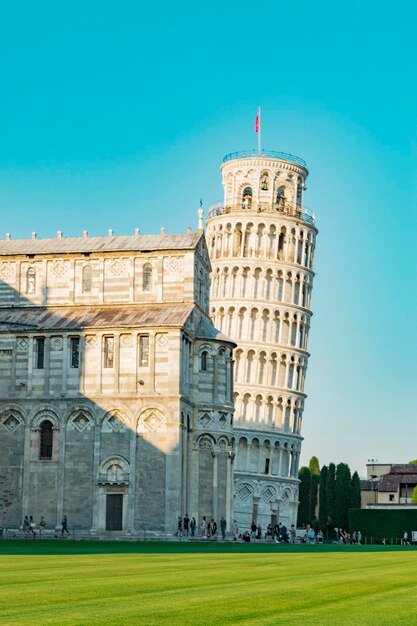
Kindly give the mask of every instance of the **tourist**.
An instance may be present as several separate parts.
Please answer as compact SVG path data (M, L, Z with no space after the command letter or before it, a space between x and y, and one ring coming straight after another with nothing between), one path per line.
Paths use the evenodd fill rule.
M46 521L43 515L42 514L39 522L39 526L42 528L45 528L46 526Z
M323 533L320 529L317 534L317 543L319 544L323 544Z
M184 534L187 536L189 535L189 530L190 520L188 514L187 512L184 518L183 523Z
M410 545L410 543L408 537L408 532L406 531L404 531L403 538L403 545Z
M316 536L315 532L313 528L310 528L309 535L308 533L309 539L309 543L311 544L315 544L316 542Z
M204 515L203 517L200 525L201 535L203 539L206 539L207 525L206 518Z
M227 525L226 521L224 517L221 517L220 526L221 531L222 535L222 539L225 540L226 538L226 531Z
M256 522L254 520L251 525L251 539L254 540L256 538L257 526Z
M190 524L191 536L194 537L195 535L196 526L196 524L197 526L195 517L192 517Z
M29 515L29 527L30 531L32 534L32 538L35 539L36 539L35 525L32 514L30 517Z
M183 524L182 517L179 516L177 522L177 534L176 532L177 537L180 537L182 534Z
M65 531L66 532L68 536L70 534L68 530L68 523L67 516L65 513L62 520L62 528L61 535L63 536Z
M291 543L294 544L295 544L296 536L296 529L294 524L292 524L291 527L290 531L290 535Z
M249 542L251 541L251 537L250 536L249 531L246 531L243 536L242 538L244 542Z
M289 543L288 531L286 526L282 524L281 527L281 537L283 542L288 543Z
M27 515L24 518L22 529L25 534L29 532L29 527L30 529L29 523L29 519Z
M268 543L272 542L272 538L273 534L272 525L269 523L267 527L266 534L265 538L267 543Z
M239 530L238 525L236 519L234 519L233 522L232 528L233 534L233 538L234 542L236 542L239 536Z
M213 518L212 517L210 524L210 529L212 540L215 541L217 540L217 524Z
M260 541L262 538L262 529L260 523L259 523L257 528L257 532L256 539Z
M358 532L357 530L357 541L358 545L361 545L361 541L362 537L360 529Z

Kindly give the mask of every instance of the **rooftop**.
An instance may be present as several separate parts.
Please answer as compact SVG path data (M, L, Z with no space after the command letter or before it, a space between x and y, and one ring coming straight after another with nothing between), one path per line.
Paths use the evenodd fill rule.
M154 305L139 304L135 305L101 306L36 307L32 308L24 307L17 307L0 309L0 332L26 332L30 330L54 331L63 330L78 330L90 328L129 327L142 327L163 326L172 327L184 325L193 308L194 304Z
M71 237L67 238L59 235L55 238L38 239L34 236L30 239L8 239L0 241L0 256L59 253L57 254L74 253L111 252L171 250L187 250L194 249L202 235L201 233L192 233L190 234L133 235L122 236L112 235L97 237L90 237L86 235L81 237Z
M288 161L296 164L306 168L306 162L301 158L297 156L292 154L279 151L261 150L260 152L256 150L250 151L240 151L227 154L223 159L223 163L232 160L246 158L270 158L284 161Z

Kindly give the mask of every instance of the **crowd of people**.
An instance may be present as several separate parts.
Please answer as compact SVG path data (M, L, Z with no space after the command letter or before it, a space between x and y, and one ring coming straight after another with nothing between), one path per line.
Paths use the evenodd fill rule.
M269 524L264 532L260 524L253 521L249 530L240 530L236 520L234 518L231 529L234 542L240 541L247 542L258 542L264 540L267 542L284 543L295 543L296 539L296 530L294 525L288 530L286 526L281 522L274 525ZM203 516L198 525L195 517L189 517L188 513L183 517L178 517L176 536L180 538L186 537L191 538L198 537L205 540L211 540L215 541L221 536L222 541L226 539L227 525L226 519L222 517L218 526L214 518Z
M289 529L281 522L274 525L268 524L264 532L260 523L252 522L250 529L240 530L236 519L234 519L231 529L234 542L248 542L286 543L323 544L324 536L321 530L315 531L311 526L297 532L294 523ZM221 536L222 541L226 539L227 523L224 517L221 518L219 526L214 519L203 516L199 524L195 517L190 518L187 513L184 518L178 516L177 537L185 537L216 541ZM361 531L354 531L350 534L345 529L339 528L337 532L337 542L341 544L361 545L362 539ZM404 543L409 539L406 537Z

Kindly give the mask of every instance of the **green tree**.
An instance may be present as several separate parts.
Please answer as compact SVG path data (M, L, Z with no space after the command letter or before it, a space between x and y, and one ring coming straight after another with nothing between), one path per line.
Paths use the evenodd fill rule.
M416 465L417 465L417 459L409 461L409 464Z
M318 458L316 456L312 456L309 462L309 467L310 473L319 476L320 474L320 470Z
M329 529L335 527L335 514L336 498L335 483L336 469L334 463L330 463L328 467L327 483L326 490L326 498L327 518L327 522Z
M325 464L321 469L320 475L319 486L319 524L322 531L326 532L327 530L328 515L327 506L327 488L328 468Z
M300 468L298 475L300 481L299 490L299 501L298 514L297 525L300 526L307 525L309 522L309 512L310 492L311 474L309 468L304 466Z
M335 485L336 491L335 514L335 524L337 527L347 529L348 527L348 510L351 503L351 473L348 465L344 463L338 463L336 470L336 478Z
M309 508L308 522L310 525L315 518L316 520L316 512L318 495L319 479L319 475L313 474L310 469L311 476L310 481Z
M361 492L360 479L356 470L352 475L351 484L351 501L350 508L361 508Z
M416 485L413 490L412 497L412 504L417 504L417 485Z

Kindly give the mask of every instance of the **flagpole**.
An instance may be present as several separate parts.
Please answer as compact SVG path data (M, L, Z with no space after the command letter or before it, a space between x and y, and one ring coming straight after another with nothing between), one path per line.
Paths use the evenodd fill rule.
M258 117L259 123L258 142L258 155L262 154L261 153L261 109L262 108L258 107Z

